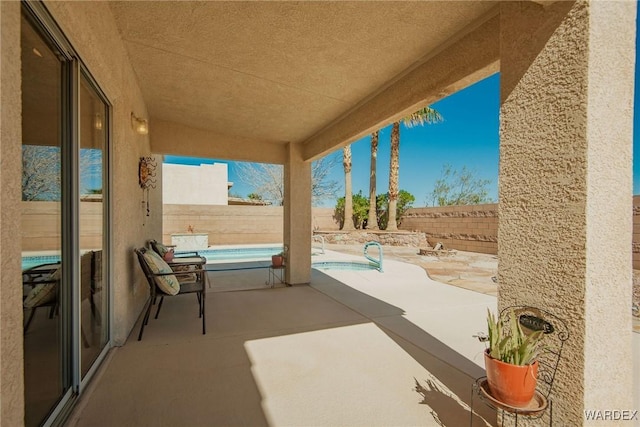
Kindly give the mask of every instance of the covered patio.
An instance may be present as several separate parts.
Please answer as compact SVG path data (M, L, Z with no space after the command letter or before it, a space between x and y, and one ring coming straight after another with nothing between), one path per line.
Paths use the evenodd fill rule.
M192 419L195 424L294 424L304 419L362 421L370 418L429 424L434 417L421 409L415 383L441 385L462 399L470 379L482 369L451 343L460 342L447 324L461 307L454 302L445 313L430 294L411 294L410 289L393 288L383 296L357 287L367 283L333 281L311 270L311 162L499 70L501 80L499 201L498 308L519 304L537 306L566 318L574 337L565 345L566 363L558 373L554 395L554 419L564 425L592 425L584 416L586 410L633 410L635 397L631 323L632 145L636 2L574 1L539 1L371 2L0 2L1 43L0 182L0 339L0 424L22 426L31 404L26 398L21 255L30 233L21 222L22 149L33 133L49 131L63 155L63 195L56 204L60 228L53 250L63 253L61 321L61 386L44 421L60 423L79 401L77 425L99 425L104 418L126 414L119 424L145 424L152 411L158 424L173 425ZM209 333L203 337L178 311L196 303L185 297L150 326L142 343L127 343L149 294L132 250L162 235L162 188L140 188L140 159L167 154L272 163L285 166L284 242L290 256L285 278L292 288L215 295L208 299ZM81 246L78 154L83 136L99 130L104 142L103 238L105 316L105 362L81 372L80 265ZM82 78L103 104L99 123L79 109ZM429 407L443 417L463 412L441 392ZM52 84L61 100L22 94L44 82ZM55 70L46 81L26 72L42 70L44 52ZM61 114L36 110L50 101ZM147 134L132 122L134 118L147 119ZM441 331L431 330L428 312L434 314ZM25 29L40 45L28 46ZM304 383L310 372L318 383ZM411 308L400 304L411 295ZM53 126L39 126L45 117ZM435 409L442 404L455 411ZM156 364L157 353L166 363Z
M159 319L151 320L140 343L134 330L124 346L113 350L102 371L79 404L68 425L77 426L104 425L206 425L285 426L390 425L461 426L470 423L469 401L472 381L483 373L481 353L484 346L471 336L482 328L487 307L495 310L496 298L432 281L420 267L390 260L385 267L387 273L351 271L334 272L336 278L314 269L311 286L268 288L261 281L264 275L248 270L234 272L235 278L218 279L243 282L254 278L257 290L208 292L208 335L201 335L192 297L185 296L168 300ZM475 402L474 426L494 425L495 413Z

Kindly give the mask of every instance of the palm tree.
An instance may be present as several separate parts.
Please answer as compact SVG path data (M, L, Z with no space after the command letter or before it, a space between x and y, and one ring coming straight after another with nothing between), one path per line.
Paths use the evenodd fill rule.
M352 160L350 144L343 148L343 163L345 175L345 193L344 216L342 230L354 230L355 228L353 222L353 209L352 186L351 178Z
M400 121L393 123L391 135L390 175L389 178L389 195L388 218L387 230L392 231L397 231L396 213L399 188L398 184L399 174L399 154L400 132ZM423 108L402 119L403 123L408 127L419 125L435 123L442 121L443 119L439 112L428 106Z
M376 194L376 167L378 144L379 131L376 131L371 134L371 147L370 170L370 180L369 203L369 208L367 224L367 229L374 230L378 229L377 217Z

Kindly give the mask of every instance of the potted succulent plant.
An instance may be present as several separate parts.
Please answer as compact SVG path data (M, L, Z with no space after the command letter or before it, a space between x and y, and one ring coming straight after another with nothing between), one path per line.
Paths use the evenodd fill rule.
M272 266L275 267L282 267L284 263L284 252L280 252L280 253L273 255L272 256Z
M541 349L541 340L545 331L536 331L526 334L519 323L515 313L512 308L508 313L508 323L504 324L502 319L495 316L489 309L487 314L488 336L488 346L484 355L489 391L494 398L507 405L514 407L526 407L533 398L537 384L538 364L537 357Z

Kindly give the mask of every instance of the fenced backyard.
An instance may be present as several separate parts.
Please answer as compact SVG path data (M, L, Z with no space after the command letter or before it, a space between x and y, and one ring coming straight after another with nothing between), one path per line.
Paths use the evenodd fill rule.
M186 233L190 226L196 233L208 233L210 245L225 244L271 243L282 241L283 225L283 208L271 206L232 206L176 205L165 204L163 208L163 242L171 243L171 234ZM481 205L412 208L407 211L399 228L403 230L424 232L430 245L441 242L448 248L466 251L493 254L497 253L498 204L485 204ZM59 240L60 211L58 202L22 202L23 251L43 251L55 249L51 246ZM102 202L81 202L81 247L92 247L95 240L100 238L100 228L102 209ZM340 228L334 217L334 208L312 208L312 225L314 230L336 231ZM633 220L634 228L632 245L634 269L640 270L640 196L633 196Z

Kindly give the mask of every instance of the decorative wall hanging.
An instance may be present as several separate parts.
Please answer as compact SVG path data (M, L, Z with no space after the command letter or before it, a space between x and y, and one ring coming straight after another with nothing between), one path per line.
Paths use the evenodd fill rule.
M145 157L140 157L138 174L139 176L139 184L143 192L143 203L146 203L146 216L150 216L149 197L149 190L152 188L156 188L156 170L157 164L154 158L150 156Z

